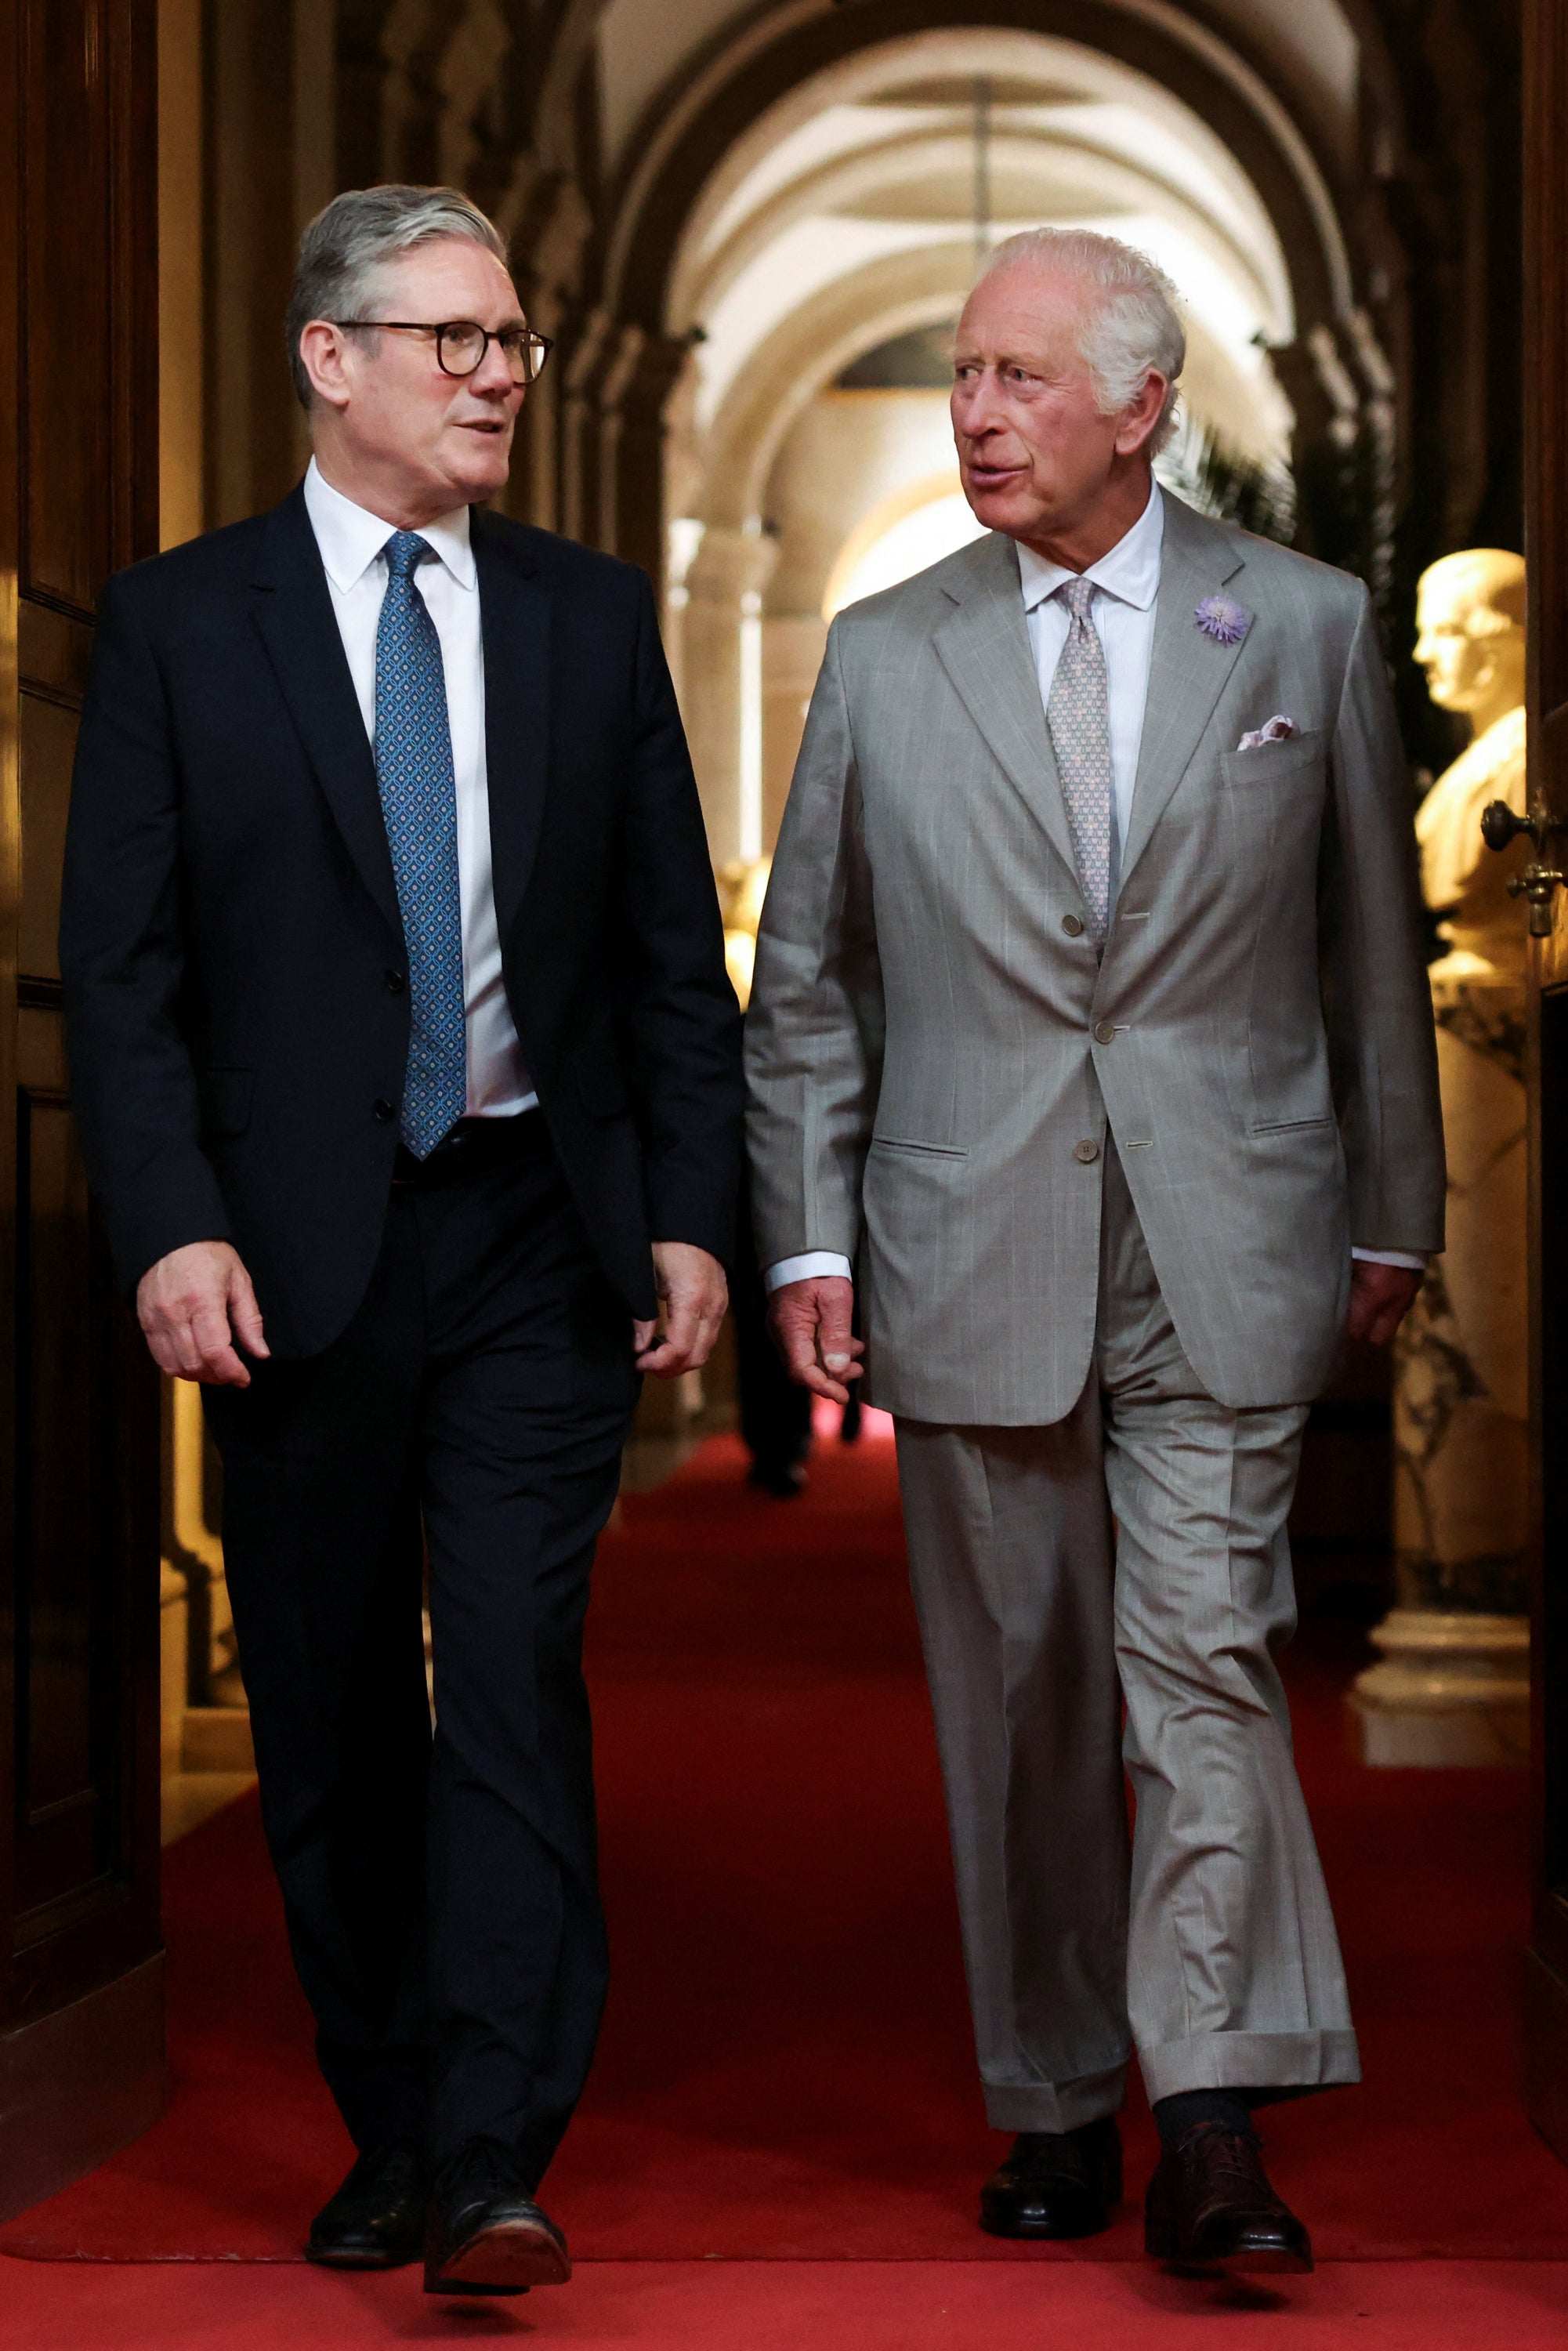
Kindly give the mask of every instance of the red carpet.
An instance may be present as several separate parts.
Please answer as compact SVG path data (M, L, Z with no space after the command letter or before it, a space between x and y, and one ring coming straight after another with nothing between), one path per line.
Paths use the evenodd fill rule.
M1047 2274L1021 2264L666 2262L585 2265L565 2293L535 2294L525 2304L449 2304L421 2296L415 2274L367 2279L301 2268L166 2268L0 2263L0 2342L6 2351L371 2351L412 2342L559 2344L570 2351L1211 2351L1218 2341L1229 2351L1559 2351L1568 2333L1568 2272L1560 2264L1427 2262L1326 2266L1281 2293L1171 2277L1145 2265L1054 2264Z
M823 1446L808 1499L779 1505L744 1489L737 1446L716 1440L665 1489L632 1500L602 1554L591 1639L615 1986L594 2082L548 2191L580 2259L1128 2262L1139 2254L1133 2205L1108 2237L1061 2249L1009 2249L974 2229L974 2192L1000 2144L984 2130L973 2070L934 1752L904 1573L890 1445L875 1437L852 1455ZM1269 2116L1270 2163L1329 2261L1411 2256L1568 2260L1568 2174L1530 2131L1517 2102L1517 1956L1525 1927L1524 1785L1514 1774L1368 1773L1344 1752L1339 1699L1349 1664L1303 1642L1291 1670L1302 1763L1344 1936L1368 2083ZM253 1802L245 1802L173 1848L166 1870L173 2102L164 2123L91 2179L0 2231L0 2249L45 2260L290 2262L307 2215L345 2167L349 2152L310 2064L308 2022L290 1977ZM823 2340L914 2346L960 2339L915 2318L944 2298L923 2268L893 2292L902 2331L846 2330ZM1103 2305L1103 2340L1158 2292L1139 2267ZM995 2311L979 2341L1009 2344L1008 2284L963 2287L966 2307ZM1131 2176L1141 2186L1153 2140L1141 2110L1130 2127ZM157 2340L111 2324L109 2285L96 2301L111 2341ZM53 2294L54 2342L87 2340ZM1352 2273L1331 2308L1370 2307ZM750 2322L725 2340L795 2342ZM6 2270L0 2303L17 2313L21 2273ZM263 2341L247 2331L242 2295L227 2340ZM718 2341L692 2320L683 2342ZM1072 2296L1113 2293L1085 2278Z

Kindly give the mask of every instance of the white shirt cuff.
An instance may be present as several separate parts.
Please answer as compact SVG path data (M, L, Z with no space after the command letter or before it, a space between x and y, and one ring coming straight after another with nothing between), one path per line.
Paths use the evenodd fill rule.
M1396 1251L1388 1251L1353 1248L1352 1256L1354 1260L1421 1271L1425 1270L1428 1262L1428 1255Z
M852 1280L852 1267L850 1259L841 1254L825 1251L813 1251L788 1258L767 1269L764 1275L765 1289L770 1294L784 1285L801 1280L821 1277L837 1277Z

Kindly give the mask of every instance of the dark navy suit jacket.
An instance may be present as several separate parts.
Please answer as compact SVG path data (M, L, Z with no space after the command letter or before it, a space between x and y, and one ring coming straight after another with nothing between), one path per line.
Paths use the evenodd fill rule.
M393 1169L410 1027L405 949L372 759L301 490L273 510L121 572L104 590L78 745L67 847L61 945L74 1101L88 1168L126 1288L172 1249L204 1238L231 1238L250 1270L275 1353L311 1355L340 1334L364 1295L379 1249ZM650 1241L683 1239L728 1259L740 1146L739 1029L697 797L645 574L565 539L475 510L495 893L509 1004L557 1153L595 1250L632 1314L653 1313Z

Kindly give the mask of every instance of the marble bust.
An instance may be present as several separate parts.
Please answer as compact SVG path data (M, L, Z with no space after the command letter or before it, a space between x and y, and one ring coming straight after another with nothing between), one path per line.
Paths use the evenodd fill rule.
M1525 809L1525 566L1522 557L1486 548L1450 554L1426 570L1418 585L1416 659L1427 672L1430 695L1437 706L1469 717L1473 739L1428 792L1416 820L1427 904L1446 915L1439 931L1450 952L1433 968L1433 984L1507 977L1521 983L1525 967L1527 931L1506 883L1528 852L1491 853L1482 842L1479 821L1486 804L1500 798L1521 814Z
M1417 658L1437 705L1469 719L1473 739L1428 791L1416 819L1424 895L1438 914L1445 952L1429 969L1448 1164L1448 1240L1396 1341L1395 1393L1396 1607L1372 1635L1382 1659L1359 1678L1354 1698L1369 1761L1433 1765L1523 1761L1528 1750L1528 1624L1525 1618L1529 1485L1526 1276L1525 912L1505 885L1530 853L1524 842L1499 856L1482 842L1481 810L1500 798L1522 813L1525 801L1525 564L1518 555L1484 548L1448 556L1419 580Z

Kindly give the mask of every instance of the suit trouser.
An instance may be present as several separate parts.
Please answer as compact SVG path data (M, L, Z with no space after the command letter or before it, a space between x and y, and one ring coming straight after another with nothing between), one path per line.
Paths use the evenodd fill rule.
M382 1252L365 1301L344 1334L319 1358L255 1365L251 1389L205 1392L225 1473L224 1534L227 1575L255 1737L263 1813L299 1978L315 2013L321 2070L361 2149L400 2137L426 2142L437 2161L475 2135L496 2137L537 2180L570 2120L591 2057L606 1983L581 1637L594 1543L612 1505L637 1385L627 1311L598 1269L537 1114L393 1193ZM433 1634L436 1728L432 1740L422 1636L422 1523Z
M1176 1339L1115 1154L1107 1152L1095 1360L1080 1402L1065 1421L1040 1427L966 1427L899 1420L896 1437L912 1573L941 1750L979 2063L990 2126L1019 2132L1070 2129L1119 2108L1131 2043L1152 2099L1197 2088L1309 2089L1360 2078L1336 1935L1292 1758L1287 1706L1274 1658L1296 1624L1286 1526L1307 1408L1230 1409L1206 1394ZM1123 1761L1137 1802L1129 1842Z

